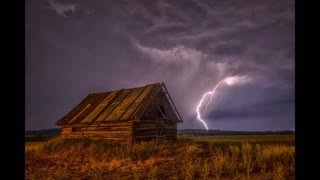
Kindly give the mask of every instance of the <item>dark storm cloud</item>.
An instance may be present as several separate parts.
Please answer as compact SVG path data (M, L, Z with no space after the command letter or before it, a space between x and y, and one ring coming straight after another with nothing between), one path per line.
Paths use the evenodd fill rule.
M234 108L229 108L215 109L209 113L207 117L210 117L217 120L217 121L220 120L234 118L234 119L239 118L252 118L261 117L272 116L284 113L292 112L292 110L294 107L294 100L290 99L280 99L282 100L277 100L269 102L265 102L255 103L240 107Z
M294 57L294 25L294 1L290 0L281 1L235 0L222 1L176 0L132 0L88 1L80 0L56 1L31 0L26 2L26 92L26 129L51 128L56 121L67 113L89 93L134 87L156 82L165 82L173 99L185 122L180 127L188 128L198 123L195 118L195 108L203 93L212 89L214 85L227 76L240 75L249 75L253 80L250 84L232 87L220 87L214 101L208 109L207 118L212 121L224 119L229 119L225 127L235 128L239 121L250 124L255 124L249 127L253 130L259 128L253 119L271 129L278 125L284 128L294 128ZM286 103L278 103L286 100L291 101ZM280 124L272 123L278 120Z

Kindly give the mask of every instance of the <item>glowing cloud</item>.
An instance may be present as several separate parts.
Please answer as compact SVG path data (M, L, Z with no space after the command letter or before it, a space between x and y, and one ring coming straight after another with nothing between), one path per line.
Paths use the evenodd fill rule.
M203 95L196 109L197 113L197 119L202 122L206 129L208 130L207 124L205 122L201 117L200 109L202 106L204 99L209 95L211 97L206 106L206 110L208 105L212 100L213 95L220 84L224 82L226 84L230 86L235 85L240 85L251 82L253 80L248 76L236 76L238 75L234 76L228 77L222 80L216 85L212 91L209 91L204 94Z
M238 75L234 76L228 77L223 80L226 84L230 86L235 85L240 85L251 82L252 80L249 76L245 75L246 76L236 76Z

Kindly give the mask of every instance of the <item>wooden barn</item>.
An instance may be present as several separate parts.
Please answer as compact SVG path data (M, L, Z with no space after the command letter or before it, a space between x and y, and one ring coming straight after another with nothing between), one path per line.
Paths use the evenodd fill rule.
M134 142L142 140L149 140L157 138L160 138L168 140L177 140L177 123L183 122L172 100L164 83L157 83L140 87L128 89L123 89L115 91L90 94L79 103L72 111L67 114L55 124L61 126L61 135L69 138L88 137L94 139L103 139L111 141L126 142Z

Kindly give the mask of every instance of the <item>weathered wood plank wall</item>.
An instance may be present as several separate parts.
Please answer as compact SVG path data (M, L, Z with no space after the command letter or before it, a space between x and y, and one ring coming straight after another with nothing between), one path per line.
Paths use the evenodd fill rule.
M163 138L167 140L176 140L177 138L177 127L176 123L173 123L169 121L157 120L144 120L142 121L133 123L133 141L148 140L158 138Z
M81 127L69 126L63 126L61 130L61 135L68 138L77 138L86 137L94 139L102 139L110 141L127 142L132 142L132 121L127 121L123 122L112 122L101 124L92 124L88 127L83 125Z

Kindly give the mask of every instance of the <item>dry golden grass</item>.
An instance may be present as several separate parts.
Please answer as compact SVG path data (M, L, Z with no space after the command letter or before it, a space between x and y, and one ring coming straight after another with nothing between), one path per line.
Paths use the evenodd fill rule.
M45 143L46 142L27 142L29 143L25 143L25 151L36 150L43 146Z
M56 138L31 151L26 149L25 156L25 173L26 179L280 179L294 179L295 167L295 149L293 145L285 145L273 144L264 145L248 143L224 144L223 145L209 142L195 142L189 139L180 139L177 143L156 141L147 143L143 142L132 145L125 144L109 143L101 141L95 141L87 139L69 140L61 138Z

